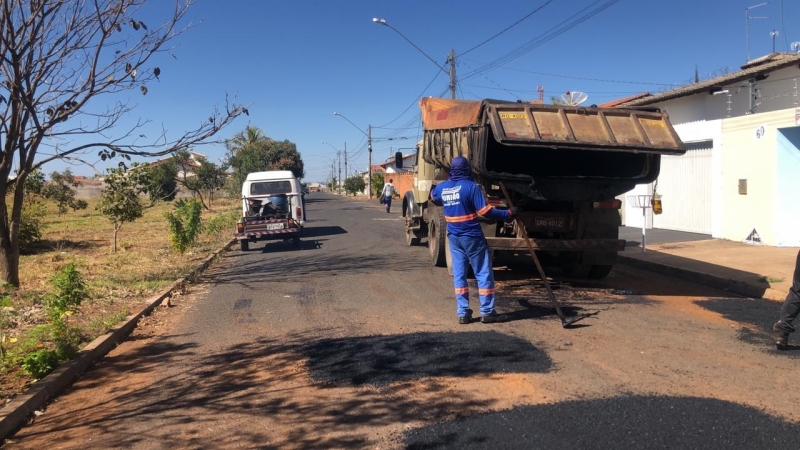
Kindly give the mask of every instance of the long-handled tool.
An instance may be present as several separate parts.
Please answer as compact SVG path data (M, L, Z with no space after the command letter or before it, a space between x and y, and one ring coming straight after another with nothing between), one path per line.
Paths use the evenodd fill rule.
M579 321L595 314L589 314L567 317L563 312L559 305L545 274L525 229L524 225L517 215L514 219L517 226L526 242L528 248L540 276L548 294L548 296L555 309L557 314L561 320L562 326L566 328ZM509 208L514 208L513 204L506 188L502 181L499 184L504 195Z

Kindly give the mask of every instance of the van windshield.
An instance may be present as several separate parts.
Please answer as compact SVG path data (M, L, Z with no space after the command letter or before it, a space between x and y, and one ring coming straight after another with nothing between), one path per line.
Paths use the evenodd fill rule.
M288 180L281 180L279 181L253 182L250 186L250 195L260 195L287 194L292 192L292 183Z

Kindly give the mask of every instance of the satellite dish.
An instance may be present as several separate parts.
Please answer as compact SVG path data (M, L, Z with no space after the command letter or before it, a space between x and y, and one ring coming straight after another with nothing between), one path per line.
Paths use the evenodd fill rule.
M587 100L588 96L586 93L577 91L568 91L560 97L564 105L573 106L577 106L581 104Z

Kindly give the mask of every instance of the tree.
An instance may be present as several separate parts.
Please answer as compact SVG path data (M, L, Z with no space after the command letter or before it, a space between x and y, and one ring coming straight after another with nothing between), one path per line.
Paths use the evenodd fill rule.
M86 209L88 205L86 201L75 198L77 193L74 188L79 186L79 183L75 181L74 177L69 169L66 169L62 172L53 172L50 176L50 182L44 185L40 192L46 198L56 202L59 215L63 215L67 213L69 207L74 211Z
M382 193L383 187L385 183L384 180L384 173L374 173L372 177L372 181L371 185L375 195L378 196Z
M331 181L328 184L329 191L332 193L335 191L338 181L334 176Z
M231 139L226 142L227 152L225 164L232 169L232 189L240 188L248 173L263 171L280 170L290 170L298 178L304 178L304 164L295 144L287 140L277 141L263 136L263 132L257 128L248 126L245 130L237 134Z
M203 208L208 210L209 208L204 199L203 192L206 192L210 203L214 192L225 186L227 175L225 169L213 163L204 160L196 161L192 159L191 154L187 151L181 151L176 154L174 158L177 166L179 175L178 182L188 190L198 197Z
M143 216L144 207L139 200L139 194L146 192L147 178L147 167L133 163L131 170L127 170L123 163L119 168L108 169L108 174L105 180L106 185L101 192L101 198L97 209L114 224L113 244L113 252L117 251L117 239L118 233L124 223L132 222Z
M344 184L345 189L348 194L353 194L354 196L358 193L363 192L366 186L366 184L362 176L358 175L354 175L345 179Z
M2 3L0 14L0 198L11 196L9 202L0 202L0 275L3 281L19 286L19 235L25 180L35 170L56 159L86 163L86 155L97 151L100 158L167 155L209 139L243 113L248 114L247 108L226 102L224 109L217 108L196 128L177 136L164 132L149 139L137 130L149 123L150 119L140 119L133 125L118 131L117 126L134 110L136 101L124 100L126 90L147 94L147 83L162 75L162 68L152 66L153 55L170 51L170 43L192 25L183 25L187 13L196 0L174 0L174 7L161 9L169 14L162 24L144 24L139 16L150 0L7 0ZM46 136L46 146L52 146L46 155L39 151ZM8 179L15 162L19 171L14 179Z
M160 200L169 201L173 201L177 193L177 179L178 173L176 164L171 158L167 161L155 166L150 167L149 172L149 178L147 186L147 191L152 205Z

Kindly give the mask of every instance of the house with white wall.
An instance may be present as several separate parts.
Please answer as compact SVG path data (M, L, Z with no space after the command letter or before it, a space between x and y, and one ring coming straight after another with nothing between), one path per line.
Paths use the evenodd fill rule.
M680 137L686 143L687 151L684 156L662 156L658 183L640 186L626 195L653 194L654 190L662 196L664 214L656 215L647 210L648 227L652 227L709 234L714 237L740 241L750 241L779 246L800 246L800 195L800 106L798 84L800 80L800 54L774 53L748 62L738 71L657 94L642 94L615 103L619 107L657 107L666 112ZM625 210L626 226L642 227L642 212L626 202Z

